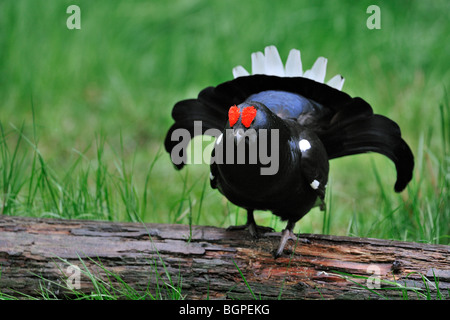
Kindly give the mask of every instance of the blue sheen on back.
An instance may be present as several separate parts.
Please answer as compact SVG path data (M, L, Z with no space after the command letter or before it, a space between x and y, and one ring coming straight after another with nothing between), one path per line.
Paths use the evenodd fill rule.
M302 114L317 111L323 108L323 106L316 102L294 93L283 91L267 90L269 91L263 91L252 95L248 97L247 102L254 101L262 103L273 112L282 118L292 118L297 119Z

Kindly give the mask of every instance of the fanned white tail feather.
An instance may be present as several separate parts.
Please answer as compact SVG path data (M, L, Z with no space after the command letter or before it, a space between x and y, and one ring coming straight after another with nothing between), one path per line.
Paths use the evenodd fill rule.
M265 48L265 57L264 61L265 65L265 74L270 75L278 76L282 77L285 76L285 72L282 61L278 52L278 51L275 46L269 46Z
M251 54L252 68L252 74L263 74L284 77L304 77L324 84L326 73L327 59L323 57L319 57L315 62L311 69L307 70L303 73L300 50L292 49L290 52L284 67L276 46L269 46L265 48L264 53L260 52L256 52ZM325 84L338 90L342 90L345 79L340 75L336 75ZM243 66L238 66L232 69L234 78L251 75Z
M256 53L252 53L251 57L252 61L252 73L255 74L265 74L265 58L263 53L261 52L254 52Z
M292 49L289 54L285 67L285 76L288 77L299 77L303 76L303 72L301 58L301 54L299 50L293 49Z

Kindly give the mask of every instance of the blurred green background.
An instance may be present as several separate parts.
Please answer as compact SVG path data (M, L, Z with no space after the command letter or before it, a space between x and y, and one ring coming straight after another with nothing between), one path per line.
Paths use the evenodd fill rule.
M315 209L296 225L298 231L388 238L445 243L449 241L449 106L450 4L448 0L418 1L243 1L159 0L143 1L87 0L83 1L1 0L0 5L0 114L1 132L0 197L2 214L170 223L188 223L221 226L245 222L245 213L229 203L218 192L209 188L209 169L207 165L193 165L177 173L162 147L162 142L171 123L171 108L177 101L195 97L201 89L232 79L231 69L238 64L251 69L250 54L269 45L276 45L284 62L291 48L301 49L304 69L310 68L318 55L328 58L327 79L340 72L346 79L343 90L353 96L360 96L370 103L376 112L388 116L399 124L416 157L415 177L409 188L400 195L394 193L395 169L389 159L376 155L361 155L332 160L328 211L323 213ZM81 8L81 30L68 30L66 8L73 3ZM368 17L367 6L377 4L381 10L381 29L369 30L366 25ZM281 229L285 226L269 213L257 212L257 222Z

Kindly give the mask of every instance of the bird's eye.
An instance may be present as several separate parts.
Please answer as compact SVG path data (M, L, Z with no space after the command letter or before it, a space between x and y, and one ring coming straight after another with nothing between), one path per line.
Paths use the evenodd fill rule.
M235 104L234 106L230 107L228 114L229 121L230 125L230 127L233 127L235 125L239 118L241 113L239 109Z
M246 128L250 127L250 126L254 119L256 115L257 111L254 106L250 106L243 109L242 114L242 123Z

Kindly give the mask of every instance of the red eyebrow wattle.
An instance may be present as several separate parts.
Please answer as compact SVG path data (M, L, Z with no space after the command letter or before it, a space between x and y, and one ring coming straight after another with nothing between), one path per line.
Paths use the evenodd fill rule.
M228 114L229 121L230 125L230 127L233 127L235 125L239 118L241 113L239 109L235 104L234 106L230 107Z
M242 123L246 128L250 127L250 126L256 115L257 111L255 107L254 106L250 106L243 109L242 114L242 120L241 118Z

